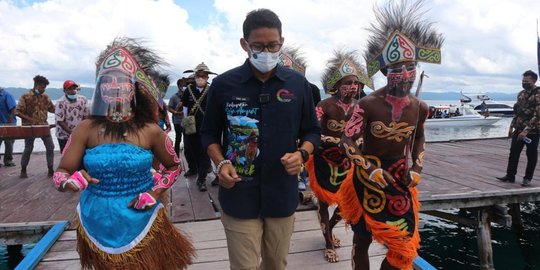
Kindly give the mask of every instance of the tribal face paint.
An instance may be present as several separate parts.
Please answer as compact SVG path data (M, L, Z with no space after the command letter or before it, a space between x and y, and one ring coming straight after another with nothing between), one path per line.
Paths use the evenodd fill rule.
M407 62L403 63L399 63L393 67L387 67L387 80L390 91L396 95L400 96L404 95L409 94L413 84L416 78L416 63L412 62Z

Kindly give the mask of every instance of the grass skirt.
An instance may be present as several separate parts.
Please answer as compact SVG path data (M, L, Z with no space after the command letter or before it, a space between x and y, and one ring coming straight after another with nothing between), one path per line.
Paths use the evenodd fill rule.
M79 221L79 217L76 218L77 238L77 250L80 256L81 265L83 269L109 270L114 269L145 270L150 269L186 269L188 265L192 264L195 256L195 250L189 238L185 235L172 224L168 218L165 209L158 209L158 213L148 233L140 243L128 251L118 254L109 254L99 249L89 238Z

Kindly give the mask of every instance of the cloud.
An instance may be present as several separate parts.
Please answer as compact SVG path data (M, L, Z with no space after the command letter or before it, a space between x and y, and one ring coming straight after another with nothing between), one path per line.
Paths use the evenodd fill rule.
M347 48L363 51L368 33L365 28L375 19L371 8L375 5L382 5L385 1L276 0L272 1L252 0L216 0L206 8L209 18L207 24L190 25L189 16L198 16L171 0L120 0L106 1L47 0L36 3L16 1L0 1L0 86L31 87L33 75L40 74L47 76L53 87L59 87L64 80L71 79L81 82L85 86L93 86L95 77L94 61L101 50L117 36L139 37L147 40L146 45L158 51L170 64L167 69L173 79L181 77L184 70L193 68L203 60L214 72L221 73L244 62L246 54L240 47L239 40L242 36L242 23L249 10L265 7L274 10L283 21L283 34L286 44L300 46L308 62L307 79L320 86L320 77L327 61L334 49ZM536 70L536 13L530 11L540 10L540 1L528 0L505 1L501 0L479 0L475 1L459 0L435 0L426 2L430 11L426 14L446 36L446 41L442 49L443 54L442 65L420 65L431 77L425 81L424 91L472 91L477 90L518 91L521 74L528 69ZM385 85L385 79L379 72L374 79L377 88Z

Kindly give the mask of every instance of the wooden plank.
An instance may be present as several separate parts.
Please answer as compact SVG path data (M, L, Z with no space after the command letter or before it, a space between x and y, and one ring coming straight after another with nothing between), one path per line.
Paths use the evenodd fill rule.
M210 197L207 192L200 192L196 184L196 177L190 177L186 182L187 184L193 207L194 216L194 220L202 220L215 219L220 216L216 212L211 202Z
M53 261L51 261L47 262L43 261L34 269L38 270L67 270L65 269L73 270L78 270L82 269L79 259L74 260Z
M40 261L46 253L51 247L54 243L59 237L68 225L68 221L63 221L53 226L34 247L30 251L24 258L17 266L14 270L22 270L31 269L35 268Z
M179 222L190 221L194 220L194 216L193 207L187 186L187 182L185 177L179 175L177 182L173 185L172 192L172 220L175 222Z

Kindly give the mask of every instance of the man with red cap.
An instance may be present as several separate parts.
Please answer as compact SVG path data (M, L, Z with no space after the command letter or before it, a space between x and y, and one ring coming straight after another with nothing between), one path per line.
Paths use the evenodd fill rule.
M88 116L87 98L76 93L79 86L77 83L71 80L66 80L63 85L63 90L65 94L57 102L55 108L56 134L59 144L61 153L62 153L70 135L71 135L73 129L84 119Z

